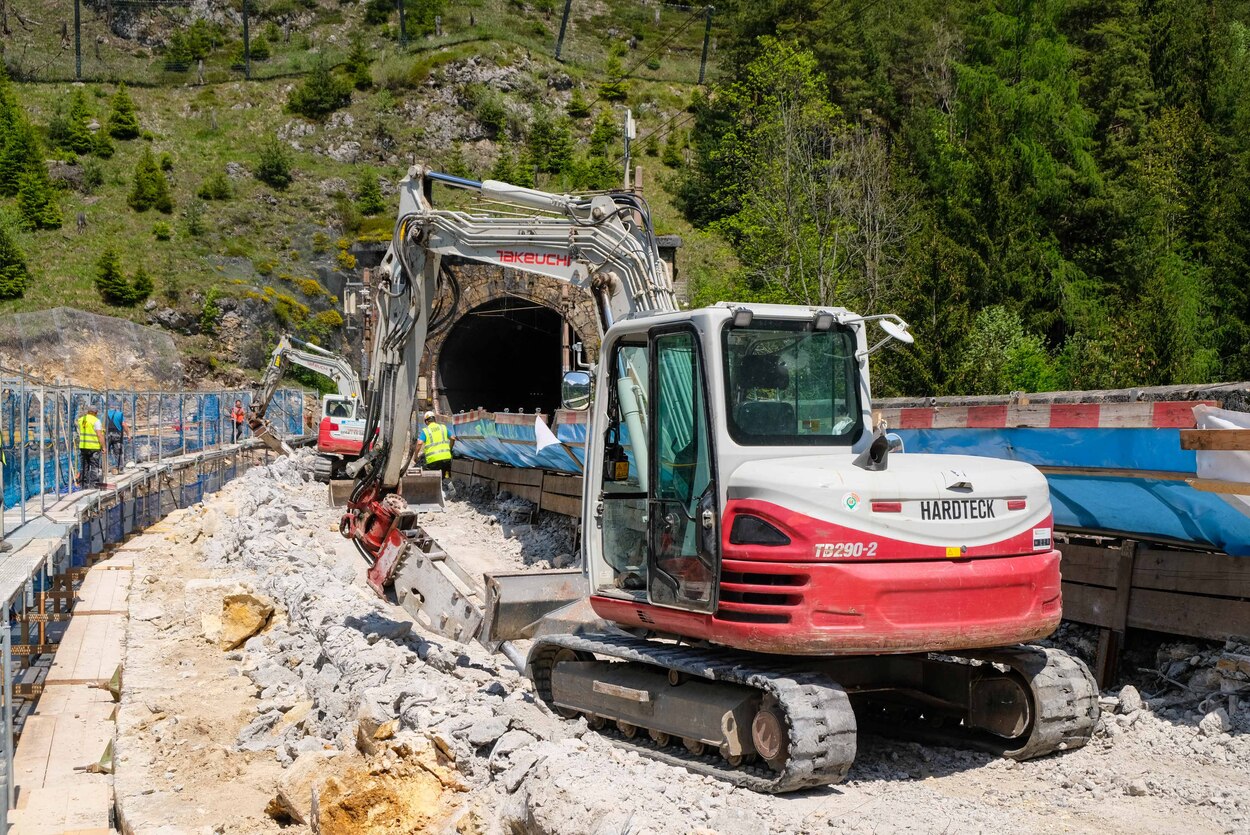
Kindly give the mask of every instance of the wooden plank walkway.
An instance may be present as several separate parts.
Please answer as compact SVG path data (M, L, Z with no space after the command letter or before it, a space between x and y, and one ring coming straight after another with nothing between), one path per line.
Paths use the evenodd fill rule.
M14 759L17 808L10 812L11 835L56 835L113 832L112 774L89 772L88 767L109 761L115 728L115 703L107 686L121 665L129 592L135 552L150 545L156 537L143 535L122 546L114 557L89 569L78 592L73 616L48 671L36 709L27 719Z

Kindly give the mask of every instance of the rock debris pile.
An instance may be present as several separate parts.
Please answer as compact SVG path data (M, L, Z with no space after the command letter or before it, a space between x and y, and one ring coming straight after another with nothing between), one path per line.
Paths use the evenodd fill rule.
M293 831L346 832L587 833L943 832L1017 832L1094 831L1250 833L1250 737L1240 692L1225 692L1226 682L1242 682L1241 647L1172 653L1189 667L1161 670L1184 687L1159 680L1156 690L1126 688L1103 696L1104 718L1091 745L1073 753L1024 763L995 760L987 755L861 735L858 758L846 782L836 787L781 797L763 796L637 756L575 721L560 720L537 703L528 683L498 656L423 633L399 610L376 599L361 580L361 560L337 533L337 511L326 506L323 487L310 482L311 455L302 452L248 472L203 506L192 561L218 579L187 582L188 611L223 611L223 599L245 593L273 605L267 627L236 649L222 651L223 636L201 646L242 673L256 690L232 745L238 756L285 766L267 808L269 828L224 828L225 832ZM512 527L530 525L531 547L559 555L572 543L531 518L520 502L462 495L445 514L422 522L459 562L465 549L507 549L508 559L529 563ZM212 595L212 601L192 603L191 595ZM1215 685L1199 698L1202 683Z
M569 567L577 564L575 545L578 520L552 513L540 512L533 503L504 491L496 495L483 485L468 485L465 481L457 479L454 491L448 497L445 512L422 520L423 526L446 548L459 555L467 551L486 550L497 556L506 557L515 567L540 569Z
M355 581L356 567L325 541L335 521L322 496L323 487L310 483L310 456L298 454L252 470L227 489L203 522L212 533L203 550L210 565L254 572L256 588L284 612L266 632L249 639L233 657L259 690L255 718L239 732L237 746L248 751L272 750L293 777L283 785L303 782L326 798L351 795L351 779L330 768L333 780L308 781L306 775L327 761L327 752L361 752L373 759L357 772L388 773L420 750L426 771L444 768L455 776L440 776L448 816L470 815L488 829L513 828L528 832L583 833L595 831L607 821L638 831L666 831L665 821L676 817L709 824L720 832L759 832L765 821L788 818L784 809L768 811L766 798L637 757L588 732L584 723L564 722L537 705L527 683L483 649L424 636ZM299 795L274 805L274 813L298 821L309 813L308 797ZM622 809L619 792L654 795L631 811ZM732 794L761 808L744 817L744 808L729 810L726 798ZM395 800L374 786L360 793Z

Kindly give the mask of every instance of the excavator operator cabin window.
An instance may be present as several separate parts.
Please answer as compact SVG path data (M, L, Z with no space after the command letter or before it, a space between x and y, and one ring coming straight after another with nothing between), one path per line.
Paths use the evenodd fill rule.
M330 401L327 405L327 416L333 418L347 418L351 417L351 405L346 401Z
M646 346L625 344L616 346L609 369L613 376L610 382L606 425L598 441L603 444L603 471L601 481L603 555L614 572L612 588L640 595L644 594L647 583L647 501L649 459L647 452L648 424L648 359Z
M849 328L837 326L827 330L816 330L811 320L755 320L747 327L726 326L723 336L728 427L731 437L741 445L852 445L862 431L855 335Z

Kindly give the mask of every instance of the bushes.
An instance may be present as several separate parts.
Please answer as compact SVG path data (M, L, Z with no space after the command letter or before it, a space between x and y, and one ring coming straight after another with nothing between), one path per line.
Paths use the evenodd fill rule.
M0 299L14 299L22 296L30 281L30 275L24 256L11 231L0 223Z
M119 255L115 249L108 248L102 254L96 265L95 286L102 299L109 305L131 307L147 299L154 289L152 280L143 266L138 266L132 278L128 280L122 272Z
M208 177L201 185L197 192L197 196L204 200L230 200L233 196L233 190L230 180L224 171L217 171Z
M335 260L340 269L346 271L354 270L356 266L356 259L354 255L349 252L350 242L345 238L341 238L336 242L337 251Z
M288 100L288 110L314 120L319 120L350 103L350 87L335 75L326 61L321 58L304 79L290 94Z
M255 172L255 177L262 182L276 189L281 190L289 186L293 179L291 168L291 157L285 146L276 139L270 139L260 148L258 163Z
M173 204L166 178L150 148L145 148L135 168L133 186L127 201L131 208L141 213L153 208L167 215L173 211Z
M153 234L156 239L162 241L167 241L172 239L173 235L173 228L168 222L162 221L158 221L153 226Z

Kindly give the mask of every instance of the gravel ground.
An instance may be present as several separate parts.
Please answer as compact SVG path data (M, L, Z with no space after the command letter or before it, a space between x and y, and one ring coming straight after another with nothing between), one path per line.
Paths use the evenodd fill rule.
M454 771L455 780L442 777L439 816L392 825L369 809L365 791L354 801L361 832L418 831L549 833L1012 832L1250 832L1250 716L1231 701L1185 690L1104 693L1104 718L1093 741L1082 750L1020 764L969 752L861 735L859 756L845 783L779 798L760 795L622 751L578 722L560 720L536 703L528 684L498 656L423 633L402 612L375 599L363 585L358 556L337 534L337 512L326 507L324 487L309 482L309 456L301 454L252 470L210 500L190 523L202 526L203 540L179 557L191 574L243 579L275 602L281 614L267 631L249 640L234 659L256 689L250 713L238 729L234 748L271 757L294 773L328 752L366 750L369 779L381 779L403 755L371 741L388 738L438 753L432 765ZM572 551L566 530L544 520L518 519L519 505L496 506L480 495L451 502L449 512L425 525L459 562L466 556L495 568L559 562ZM245 762L237 780L250 779Z

